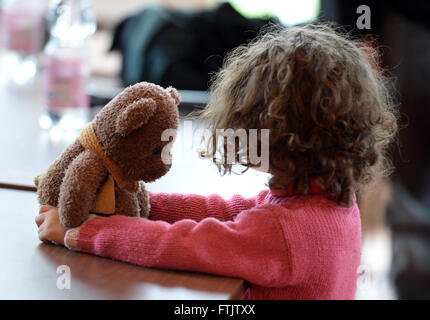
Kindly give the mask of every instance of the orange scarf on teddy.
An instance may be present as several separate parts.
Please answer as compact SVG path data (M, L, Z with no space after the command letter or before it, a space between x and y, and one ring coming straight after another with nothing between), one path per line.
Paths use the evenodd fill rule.
M79 140L82 146L86 149L98 155L103 162L109 174L107 179L97 193L96 200L91 212L106 214L115 214L115 185L122 189L125 189L131 192L138 192L140 188L139 182L128 180L123 174L119 167L108 157L107 157L102 148L95 133L95 132L91 122L80 132Z

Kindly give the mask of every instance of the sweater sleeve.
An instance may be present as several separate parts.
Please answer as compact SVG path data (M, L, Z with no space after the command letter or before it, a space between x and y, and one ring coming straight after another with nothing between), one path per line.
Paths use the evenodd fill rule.
M191 219L198 222L207 217L212 217L222 221L232 221L236 215L245 210L255 207L267 193L267 191L262 191L257 196L250 198L245 198L240 195L235 195L228 200L224 199L220 196L215 194L205 196L194 194L162 193L153 193L149 192L150 202L151 208L149 218L151 220L162 220L171 223L184 219Z
M107 218L101 217L95 217L89 220L81 227L68 230L65 239L66 246L73 250L78 250L147 267L152 267L200 272L240 278L257 285L268 287L282 287L288 284L288 280L291 273L290 255L279 220L279 212L274 208L268 208L264 206L245 211L239 214L234 221L223 222L213 218L206 218L198 222L189 219L183 220L170 224L164 221L153 221L136 217L116 216Z

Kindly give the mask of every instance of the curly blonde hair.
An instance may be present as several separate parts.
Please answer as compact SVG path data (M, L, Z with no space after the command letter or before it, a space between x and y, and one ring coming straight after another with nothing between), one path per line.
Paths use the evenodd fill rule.
M215 140L217 128L270 129L270 141L269 145L271 178L268 185L272 189L283 189L289 184L300 194L307 195L311 178L323 189L326 197L348 207L352 204L352 193L357 192L382 172L387 173L391 167L386 152L388 146L397 134L396 107L391 96L387 79L379 68L379 55L372 47L356 41L326 25L309 25L301 27L274 27L246 45L237 48L228 55L222 69L215 75L211 87L211 97L208 105L200 115L212 135L211 144ZM219 165L221 172L231 172L231 165L224 163Z

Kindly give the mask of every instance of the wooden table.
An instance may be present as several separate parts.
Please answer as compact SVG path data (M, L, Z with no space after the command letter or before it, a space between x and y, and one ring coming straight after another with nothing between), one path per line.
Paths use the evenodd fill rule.
M0 213L0 255L0 299L239 299L244 291L244 284L242 280L195 273L159 270L150 268L145 268L133 265L69 250L64 247L40 243L37 234L37 227L33 220L38 210L38 205L35 194L31 192L4 189L0 189L0 202L2 206ZM57 278L62 275L57 273L57 268L62 265L70 266L71 276L71 288L61 290L57 288Z
M25 87L1 84L0 89L0 201L1 205L0 216L0 299L238 299L243 294L245 283L241 280L194 273L167 271L145 268L85 254L70 251L62 247L39 243L34 218L38 211L38 205L35 193L16 189L32 189L34 176L44 171L55 158L76 138L72 135L59 137L39 128L38 120L43 108L42 88L40 78L32 84ZM199 159L196 153L188 145L187 131L197 123L186 122L181 118L180 130L173 152L173 166L168 174L154 183L148 184L148 189L154 192L175 192L204 194L215 193L228 197L237 192L247 196L252 196L265 187L267 175L250 171L240 177L235 175L221 178L213 164ZM56 273L58 265L67 265L71 268L72 280L70 290L59 290L56 286L58 274Z

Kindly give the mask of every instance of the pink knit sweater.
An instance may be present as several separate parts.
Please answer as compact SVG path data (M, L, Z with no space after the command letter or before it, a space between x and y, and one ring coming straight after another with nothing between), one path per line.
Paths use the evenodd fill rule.
M359 211L355 201L351 209L338 206L321 195L319 188L313 185L309 196L300 197L287 190L281 194L266 190L249 199L236 195L227 201L217 195L206 196L156 193L150 193L151 201L150 220L127 216L94 217L78 228L71 229L66 233L65 244L70 248L143 266L194 271L241 278L250 283L244 298L251 299L353 299L355 294L358 268L361 254L361 228Z

